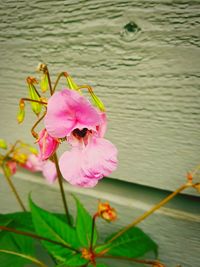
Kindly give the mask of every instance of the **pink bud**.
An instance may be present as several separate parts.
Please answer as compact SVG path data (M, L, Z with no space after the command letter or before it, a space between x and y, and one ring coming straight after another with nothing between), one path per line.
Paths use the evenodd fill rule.
M6 164L10 171L11 175L14 175L16 173L17 169L17 163L14 161L8 161Z
M40 156L42 160L46 160L47 159L52 155L53 155L57 148L59 144L59 142L57 138L55 138L48 134L47 130L45 129L43 129L39 134L38 142L40 150Z

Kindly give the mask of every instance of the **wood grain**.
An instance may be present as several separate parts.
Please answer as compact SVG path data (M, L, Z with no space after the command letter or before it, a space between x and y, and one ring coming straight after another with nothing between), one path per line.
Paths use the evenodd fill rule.
M33 117L27 111L27 118L23 126L17 127L15 120L15 116L17 108L17 100L27 92L24 80L30 74L34 75L34 69L40 61L47 62L54 78L57 73L65 70L69 72L79 84L87 83L94 87L106 105L110 123L107 136L119 148L119 169L111 176L115 178L159 188L173 190L184 181L186 172L199 163L200 137L200 108L199 104L200 96L199 84L200 28L200 1L157 1L138 0L132 1L109 0L69 1L24 1L2 0L0 14L0 89L1 93L0 108L1 136L12 141L20 137L27 141L32 142L31 135L26 133L31 127Z

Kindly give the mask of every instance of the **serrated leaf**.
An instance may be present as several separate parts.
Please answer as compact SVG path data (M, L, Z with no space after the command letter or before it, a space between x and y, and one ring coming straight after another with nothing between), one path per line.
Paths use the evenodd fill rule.
M5 149L7 149L7 144L5 140L4 139L0 139L0 148Z
M65 223L56 216L49 212L40 208L33 203L31 199L30 200L30 204L32 215L33 222L37 233L38 234L42 236L61 243L68 246L75 248L78 248L80 244L79 241L78 237L74 228ZM73 253L73 251L66 247L65 247L45 241L42 241L43 244L50 253L56 258L61 261L66 260L67 257Z
M99 267L107 267L109 266L103 263L96 263L96 265L94 266ZM93 265L89 264L88 267L93 267Z
M34 232L34 228L33 226L31 214L30 212L14 212L16 213L0 214L0 225L5 225L4 222L10 222L6 225L9 226L11 228L19 229L21 230Z
M0 248L6 250L13 251L17 253L23 253L32 256L34 256L35 253L34 248L34 241L35 240L30 237L20 235L5 231L1 230L0 233ZM31 221L31 217L30 213L26 212L18 212L16 213L4 214L0 214L0 225L6 226L10 228L32 232L33 232L33 226ZM26 259L20 258L17 256L4 253L0 253L0 260L1 264L4 264L1 266L14 266L18 267L24 266L27 261Z
M5 231L1 230L0 233L0 248L6 250L12 251L15 253L20 253L25 254L30 256L34 256L35 253L34 248L34 241L35 240L30 237L25 236ZM23 230L28 230L32 229L30 221L31 217L30 218L30 213L24 212L18 212L20 213L2 214L0 216L0 225L3 225L8 227L11 228ZM27 259L21 258L15 255L6 253L0 253L0 259L1 265L7 267L12 266L19 267L23 266L27 263Z
M64 266L71 267L75 267L82 266L88 262L88 260L84 259L80 253L70 256L70 259L68 256L68 259L64 262L56 266L59 267L66 267Z
M83 246L89 248L90 244L91 237L92 233L92 218L91 216L84 207L78 199L74 196L75 200L76 200L77 212L76 230L80 241ZM93 242L93 244L95 244L97 240L97 235L96 226L94 229Z
M121 235L112 241L110 243L110 247L107 253L105 254L109 255L118 256L122 256L131 258L135 258L143 256L146 252L153 251L157 256L157 251L158 247L156 243L146 234L139 228L137 227L132 227ZM109 242L116 233L115 233L106 239L106 242Z

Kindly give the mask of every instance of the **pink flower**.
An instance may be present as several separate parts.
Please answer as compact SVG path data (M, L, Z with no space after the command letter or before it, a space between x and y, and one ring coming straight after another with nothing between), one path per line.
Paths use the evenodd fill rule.
M91 105L89 101L82 96L77 92L69 89L65 89L61 91L54 93L52 97L48 100L47 113L44 120L45 126L49 134L53 137L58 138L62 138L67 136L75 129L81 129L86 128L95 130L95 126L99 124L101 119L98 111Z
M66 137L68 142L70 143L72 147L71 151L67 151L60 157L59 166L64 179L74 185L77 185L83 187L92 187L96 185L99 179L101 179L109 174L117 168L117 150L114 145L103 137L105 133L107 124L105 113L99 111L91 105L91 103L77 92L67 89L65 89L60 92L55 93L49 100L47 108L47 113L45 119L45 127L50 135L56 138L61 138Z
M48 159L51 155L53 155L57 148L59 144L59 143L58 139L55 138L48 134L49 133L45 130L47 129L43 129L39 134L38 142L40 150L40 156L42 160L44 160Z
M44 176L49 183L53 183L55 181L57 177L57 173L55 165L52 161L48 160L43 161L40 157L34 154L30 154L28 157L27 161L24 163L26 164L20 165L24 168L32 172L34 172L41 171Z

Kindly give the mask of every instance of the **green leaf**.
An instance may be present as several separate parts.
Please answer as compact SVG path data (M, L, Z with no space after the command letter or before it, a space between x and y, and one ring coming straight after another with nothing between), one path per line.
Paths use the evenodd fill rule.
M109 266L103 263L98 263L97 262L96 267L107 267ZM88 267L93 267L93 265L89 264Z
M37 234L50 239L61 243L67 246L74 247L72 248L77 248L81 245L80 244L78 237L74 228L65 223L56 216L51 213L40 208L33 203L31 199L30 200L30 204L32 215L33 221ZM68 249L70 248L65 247L45 241L42 241L43 244L48 251L56 258L61 261L66 260L67 257L73 253L73 250Z
M30 237L24 236L17 234L1 230L0 233L0 247L2 250L6 250L11 251L15 253L24 254L31 256L34 256L35 253L34 248L34 239ZM23 230L33 230L30 213L26 212L17 212L19 213L4 214L0 214L0 225L3 225L8 227L11 228ZM29 262L27 259L19 257L13 254L10 254L1 252L0 255L0 261L2 266L8 267L12 266L19 267L24 266Z
M5 224L11 228L19 229L21 230L34 232L34 229L32 221L31 213L29 212L14 212L16 213L0 214L0 225L5 225L4 222L10 222L7 224Z
M5 149L7 149L7 144L5 140L4 139L0 139L0 148Z
M74 196L75 201L76 199L77 213L76 230L80 241L83 246L89 248L90 244L91 237L92 231L92 221L93 221L91 216L84 207L78 199ZM96 226L94 229L93 242L93 244L95 244L97 240L97 235Z
M157 251L158 247L156 243L146 234L139 228L137 227L132 227L114 240L110 242L110 248L108 252L105 254L109 255L118 256L123 256L131 258L136 258L142 256L146 253L150 251L153 251L157 256ZM110 239L117 233L115 233L106 239L106 242L109 242Z
M64 262L56 266L59 267L65 267L63 266L72 267L76 267L81 266L87 263L89 261L85 259L84 259L80 253L73 255L71 255L70 259L68 256L68 259Z

